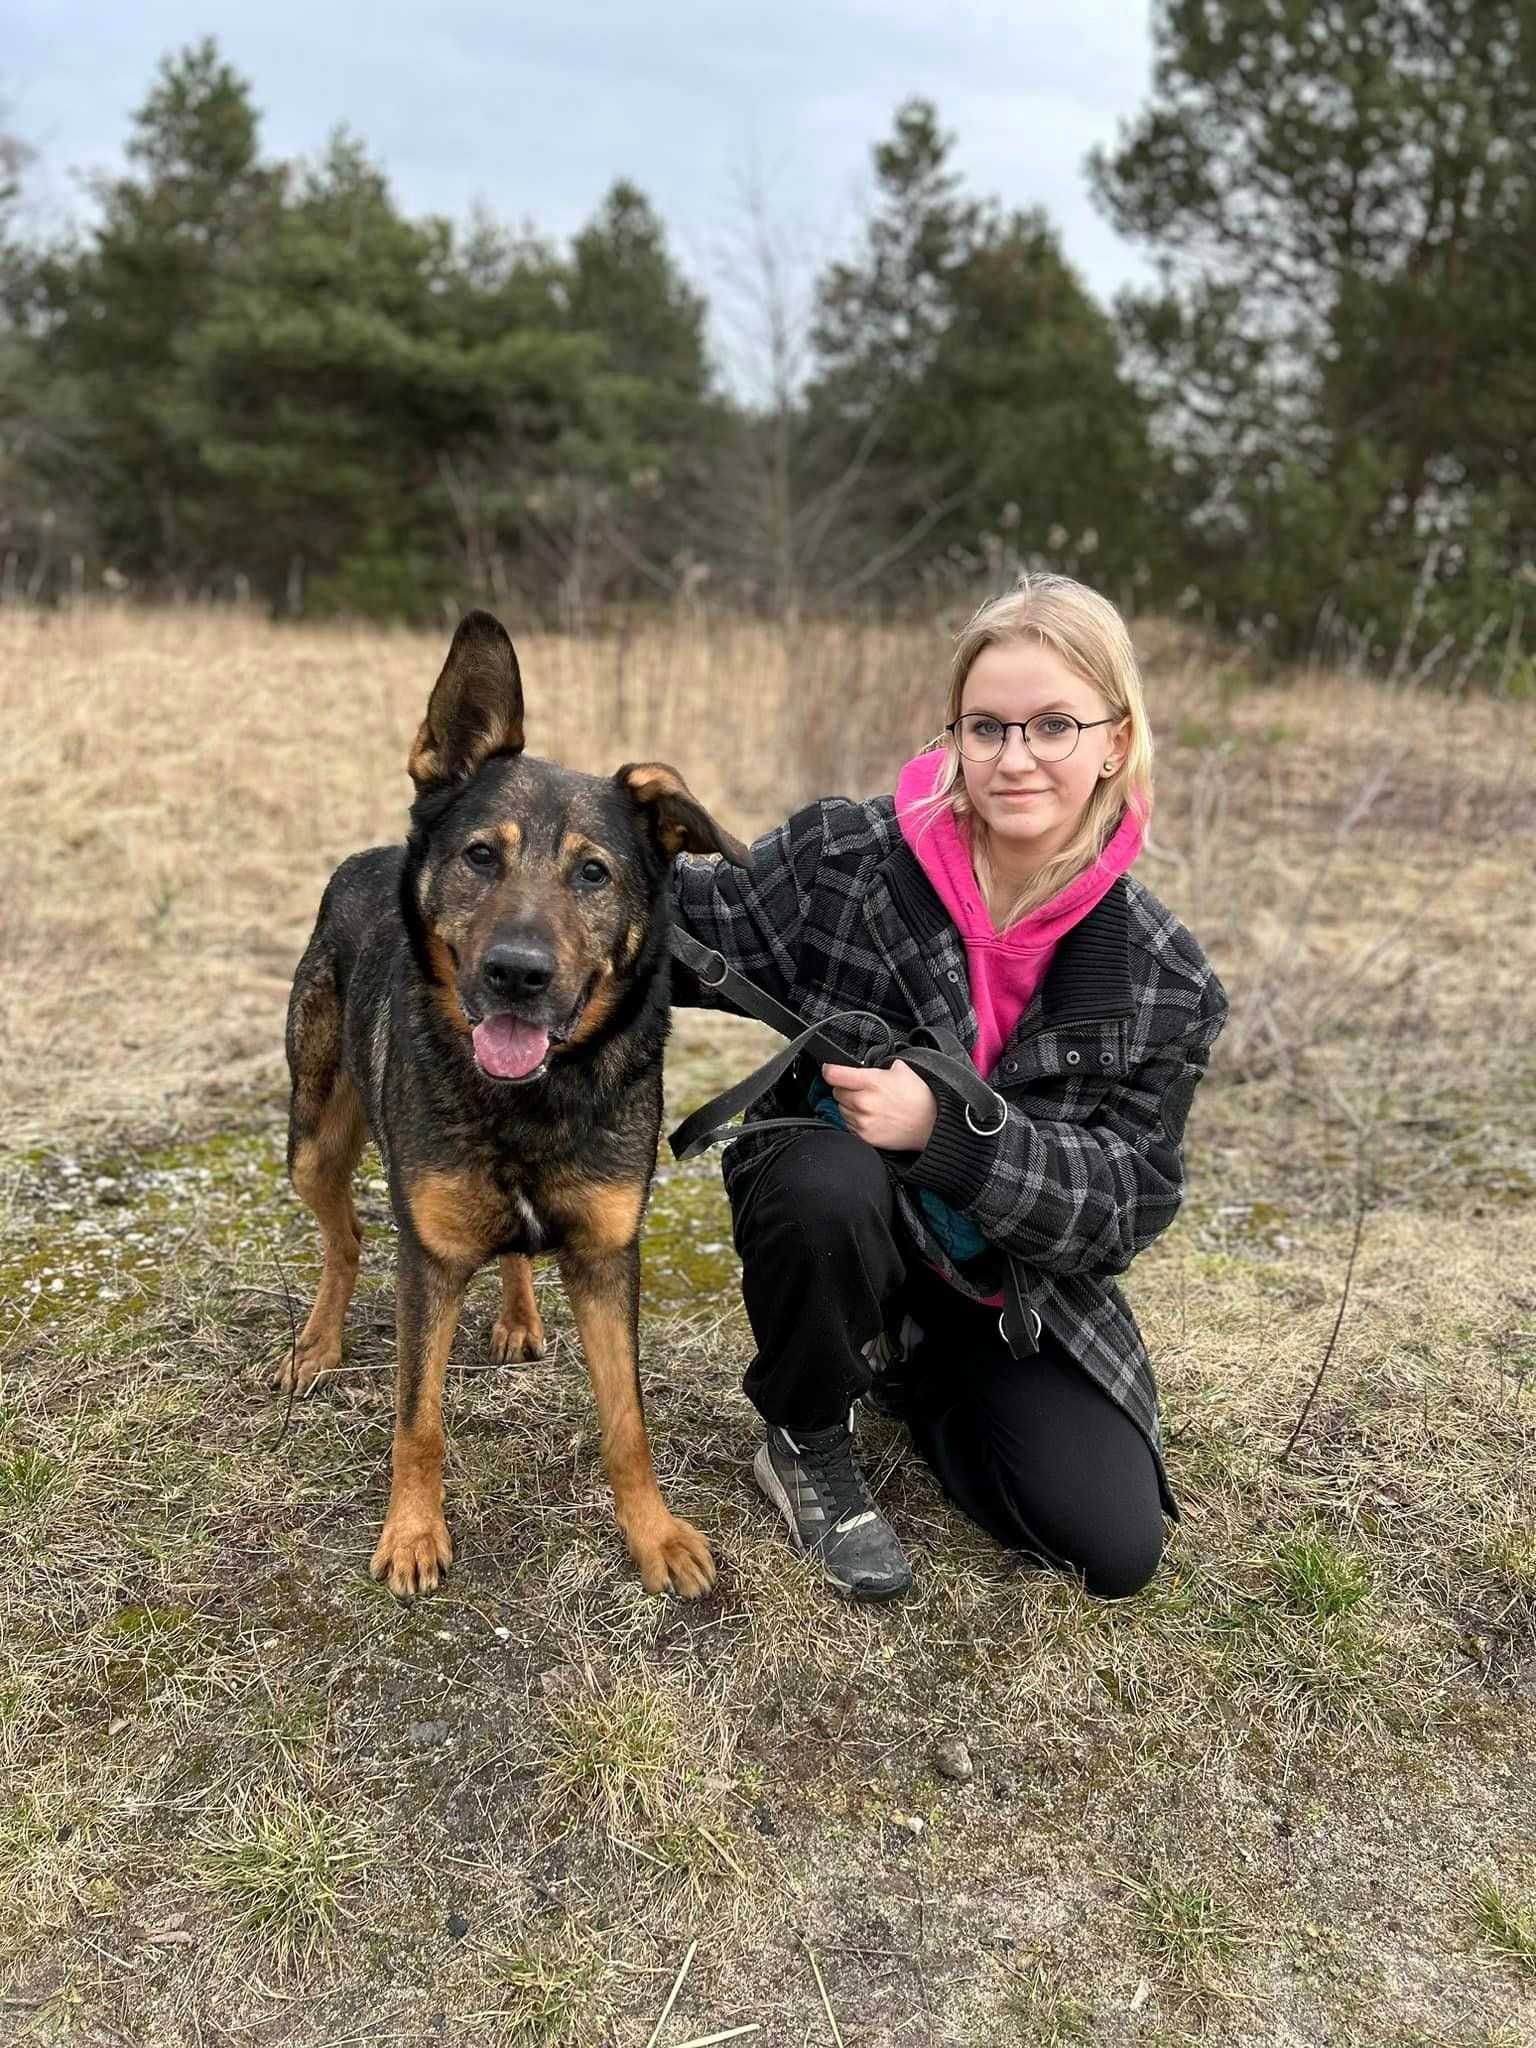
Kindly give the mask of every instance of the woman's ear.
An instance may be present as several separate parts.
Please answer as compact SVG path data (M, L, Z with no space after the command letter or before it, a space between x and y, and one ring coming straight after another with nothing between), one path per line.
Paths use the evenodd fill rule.
M736 866L746 867L751 863L747 848L715 821L701 803L693 796L676 770L663 763L637 763L620 767L614 778L648 814L654 834L663 851L671 857L683 851L704 854L719 853Z
M1117 771L1122 764L1129 747L1131 734L1131 720L1127 717L1112 729L1110 740L1111 752L1110 758L1106 760L1102 772L1107 775Z

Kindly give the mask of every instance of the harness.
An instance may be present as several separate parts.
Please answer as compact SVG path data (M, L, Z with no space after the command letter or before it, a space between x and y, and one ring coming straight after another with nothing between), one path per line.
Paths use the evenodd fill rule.
M734 1121L762 1094L776 1085L803 1054L827 1062L875 1068L899 1058L916 1071L941 1081L962 1099L967 1127L978 1136L997 1136L1009 1117L1009 1104L979 1076L956 1033L937 1027L918 1026L908 1038L899 1039L878 1013L856 1009L841 1011L813 1026L729 965L723 956L674 925L671 934L672 953L706 988L789 1041L781 1051L689 1115L669 1136L669 1146L678 1162L693 1158L714 1145L743 1135L778 1129L829 1130L829 1124L815 1116L769 1117L738 1126ZM1005 1271L999 1330L1015 1360L1038 1354L1042 1319L1029 1302L1025 1261L1003 1252ZM856 1021L875 1024L886 1042L868 1055L849 1051L827 1035L831 1028Z

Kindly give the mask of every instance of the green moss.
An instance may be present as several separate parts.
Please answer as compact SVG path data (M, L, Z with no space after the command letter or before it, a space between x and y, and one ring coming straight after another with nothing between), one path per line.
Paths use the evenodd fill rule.
M154 1643L166 1632L180 1630L192 1619L191 1610L184 1607L157 1608L141 1604L134 1604L114 1612L108 1623L109 1629L137 1644L148 1645Z
M211 1646L207 1634L188 1607L154 1607L136 1603L115 1611L104 1625L107 1646L106 1673L108 1688L117 1706L153 1707L162 1696L179 1697L178 1681L206 1660Z
M21 1316L35 1327L54 1326L88 1315L94 1337L137 1324L162 1300L170 1250L191 1230L219 1250L254 1249L268 1241L281 1216L272 1198L284 1175L283 1137L277 1124L223 1133L147 1151L115 1153L87 1162L47 1155L27 1159L28 1170L0 1236L0 1298L17 1305Z
M113 1329L138 1318L158 1293L157 1275L86 1255L69 1230L41 1225L30 1230L30 1250L18 1253L7 1251L5 1241L0 1239L0 1298L12 1307L18 1319L40 1328L84 1311L100 1316L100 1327Z
M711 1158L701 1166L687 1165L658 1174L646 1219L642 1244L643 1303L647 1311L678 1314L706 1307L725 1307L737 1298L739 1265L732 1242L729 1209L715 1162Z
M93 1343L139 1324L166 1299L166 1280L176 1245L190 1232L212 1250L270 1265L274 1244L299 1228L282 1255L299 1310L320 1254L304 1215L287 1189L282 1126L276 1122L81 1164L45 1157L34 1163L36 1180L0 1238L0 1297L20 1305L20 1313L35 1326L88 1322ZM738 1270L717 1162L712 1158L694 1165L662 1167L655 1184L643 1241L646 1306L668 1315L734 1300ZM370 1147L356 1189L361 1201L383 1207L388 1199L376 1157Z

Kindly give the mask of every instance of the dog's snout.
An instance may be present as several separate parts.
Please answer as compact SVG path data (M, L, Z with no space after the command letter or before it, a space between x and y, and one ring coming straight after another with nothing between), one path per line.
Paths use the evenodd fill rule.
M510 1000L522 1000L541 994L548 989L554 977L554 960L548 949L534 942L522 941L514 943L504 942L491 947L483 958L481 970L484 983L495 995Z

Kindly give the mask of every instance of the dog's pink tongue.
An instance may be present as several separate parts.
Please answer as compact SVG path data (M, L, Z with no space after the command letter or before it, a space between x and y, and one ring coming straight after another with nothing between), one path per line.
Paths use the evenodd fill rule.
M550 1043L548 1031L522 1022L506 1014L499 1014L484 1020L474 1027L472 1036L476 1059L486 1072L499 1078L521 1078L534 1072L546 1057Z

